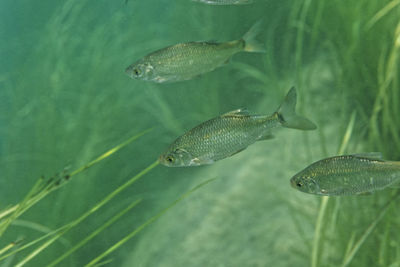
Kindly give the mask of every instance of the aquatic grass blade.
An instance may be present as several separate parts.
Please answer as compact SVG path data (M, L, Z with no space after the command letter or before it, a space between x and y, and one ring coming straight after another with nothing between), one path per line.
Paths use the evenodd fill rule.
M122 239L116 243L104 252L84 266L86 267L93 266L102 259L114 251L126 242L132 238L146 227L163 215L165 213L191 194L200 188L211 182L215 180L217 178L213 178L205 181L199 184L190 190L188 191L173 202L167 207L141 225Z
M75 220L67 224L63 230L55 236L46 242L41 246L32 252L24 259L20 262L18 266L22 266L38 254L44 249L51 245L55 241L71 229L76 226L84 220L90 215L99 209L120 193L129 186L135 182L154 168L160 163L157 160L146 168L130 179L127 182L120 186L104 198L88 211Z
M57 184L57 181L55 180L51 183L47 184L40 192L36 192L38 188L43 185L43 178L39 178L39 179L35 184L27 195L22 202L11 207L1 213L0 219L8 215L12 214L10 218L1 222L0 225L0 237L7 228L11 222L17 218L46 196L55 189L59 188L66 183ZM109 150L87 164L84 165L72 172L67 176L68 179L73 176L78 174L86 170L94 165L110 156L116 152L129 144L140 137L152 130L152 127L135 135L131 137L122 143Z
M349 265L353 259L355 255L359 250L360 248L365 242L377 225L382 219L386 213L388 209L394 200L400 196L400 192L399 192L389 200L382 209L375 220L367 227L363 234L360 238L354 245L351 249L348 254L345 255L343 260L342 267L345 267Z
M90 234L62 255L48 265L46 266L48 267L55 266L64 259L80 248L107 228L116 221L133 208L139 204L142 200L138 199L120 212L114 216L105 223Z
M1 222L0 229L0 238L12 222L14 220L23 212L28 204L27 204L31 197L37 193L37 189L41 186L43 182L43 178L39 178L21 202L14 210L14 212L9 216L11 217L7 218Z
M5 246L4 248L0 249L0 255L1 255L5 253L16 246L18 243L19 242L11 242L11 243Z
M21 246L17 249L7 254L0 257L0 261L13 255L36 244L41 241L47 238L57 234L66 228L69 225L65 225L55 230L40 237L26 244Z
M313 243L311 255L311 267L318 267L318 257L320 253L319 251L320 245L320 239L323 228L324 223L323 223L327 206L328 206L329 198L328 196L322 196L320 207L318 213L315 230ZM355 122L356 114L354 110L348 124L340 146L338 150L339 155L343 154L348 146L351 137L353 132Z
M390 2L378 12L370 19L366 25L366 29L368 30L372 28L377 22L385 16L393 9L398 5L400 4L400 0L394 0Z
M348 148L349 141L353 132L355 123L356 115L356 111L353 111L351 115L350 120L347 127L340 146L338 149L338 155L343 155L343 154L346 150L347 146Z
M328 196L322 196L321 202L316 223L315 232L313 240L313 242L311 254L311 266L313 267L317 267L318 265L319 248L319 244L323 226L323 222L325 214L326 209L328 204L329 198Z
M98 157L87 164L79 168L72 172L71 172L70 176L73 176L91 167L102 160L110 156L121 149L134 141L145 134L153 130L153 127L149 129L145 130L131 137L122 143L109 150Z
M157 166L160 162L156 161L123 184L116 189L100 201L93 207L88 211L75 220L67 224L63 230L55 236L46 242L41 246L32 252L16 266L22 266L29 261L43 250L49 246L55 241L71 229L76 226L107 203L117 195L140 178Z

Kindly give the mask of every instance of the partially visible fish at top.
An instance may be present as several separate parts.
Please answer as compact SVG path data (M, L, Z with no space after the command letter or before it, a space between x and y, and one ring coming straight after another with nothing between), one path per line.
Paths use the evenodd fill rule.
M271 131L272 129L280 126L303 130L311 130L316 129L316 125L309 120L295 113L296 100L297 96L294 86L288 93L285 99L276 112L271 115L250 115L248 111L244 109L235 110L222 115L202 123L176 139L159 158L159 162L164 165L170 167L175 167L196 166L215 163L214 162L233 155L242 151L255 142L272 138Z
M200 2L205 4L214 5L241 5L252 4L253 2L253 0L191 0L194 2Z
M319 195L330 196L355 195L366 194L400 184L400 162L383 160L381 154L377 152L372 153L358 154L351 155L335 156L317 161L298 173L290 180L292 187L302 192Z
M192 42L176 44L159 50L149 54L127 67L125 71L127 75L133 79L145 80L160 83L188 80L205 73L210 72L219 67L229 62L230 58L235 54L242 51L249 52L265 52L263 45L258 42L255 38L260 33L262 20L253 25L250 29L242 38L238 40L220 43L214 42Z

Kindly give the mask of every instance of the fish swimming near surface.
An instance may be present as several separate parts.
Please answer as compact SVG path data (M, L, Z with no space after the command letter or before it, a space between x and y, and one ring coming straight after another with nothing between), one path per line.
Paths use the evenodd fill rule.
M253 2L253 0L191 0L194 2L199 2L211 5L239 5L252 4Z
M230 58L235 54L242 51L249 52L265 52L263 45L256 41L256 36L260 33L262 21L259 21L251 27L251 28L241 39L233 41L221 43L213 42L192 42L176 44L159 50L149 54L127 67L125 71L127 75L133 79L138 79L160 83L181 81L191 79L204 73L210 72L219 67L229 62Z
M400 162L382 160L381 153L373 153L337 156L323 159L312 164L291 178L290 182L293 187L303 192L313 194L331 196L351 195L366 194L399 184L400 180Z
M297 94L294 86L288 93L285 99L276 112L271 115L250 115L246 109L240 109L232 111L207 121L195 127L175 140L163 154L159 158L159 163L171 167L196 166L215 163L214 162L233 155L242 151L255 142L272 138L271 129L281 126L289 128L304 130L311 130L316 129L316 125L309 120L296 114L295 110Z

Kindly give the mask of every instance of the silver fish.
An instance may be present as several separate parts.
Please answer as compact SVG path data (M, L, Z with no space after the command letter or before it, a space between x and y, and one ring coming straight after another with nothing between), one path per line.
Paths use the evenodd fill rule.
M369 153L367 154L362 154L338 156L328 158L315 162L297 174L290 180L292 187L303 192L313 194L329 196L353 195L369 193L389 187L400 182L400 162L388 161L382 160L381 153Z
M304 130L311 130L316 129L315 124L303 117L299 116L295 113L296 97L296 91L294 86L288 93L284 101L276 112L271 115L250 115L248 111L244 109L235 110L222 115L205 122L192 129L175 140L163 154L159 158L160 163L170 167L197 166L206 164L210 164L221 159L231 156L243 150L256 141L268 139L272 138L271 129L280 126Z
M201 74L209 72L227 63L232 56L237 53L242 51L251 52L264 52L263 46L256 41L255 37L259 34L261 27L261 21L259 21L239 40L221 43L211 42L193 42L176 44L159 50L149 54L127 67L125 71L127 75L133 79L137 79L156 82L158 83L179 81L191 79Z

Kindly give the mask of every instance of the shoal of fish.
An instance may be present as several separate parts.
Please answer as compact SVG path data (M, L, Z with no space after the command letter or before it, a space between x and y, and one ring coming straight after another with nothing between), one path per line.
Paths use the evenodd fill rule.
M301 130L313 130L317 128L315 124L306 118L296 114L295 110L297 95L296 90L293 86L289 91L279 108L272 115L253 115L246 109L240 109L234 110L199 124L176 139L158 159L161 164L170 167L182 167L206 165L234 155L244 150L250 145L256 142L273 138L272 132L274 128L283 127ZM229 63L230 58L238 52L265 52L264 45L255 39L261 31L262 21L258 21L241 38L231 41L218 43L213 41L180 43L163 48L142 57L126 68L125 73L133 79L162 83L189 80ZM367 153L363 154L336 156L317 161L298 173L290 179L290 183L293 188L306 193L324 196L335 196L367 194L390 187L398 187L400 180L400 162L382 160L381 153ZM193 0L191 1L212 5L241 5L252 4L254 0Z

